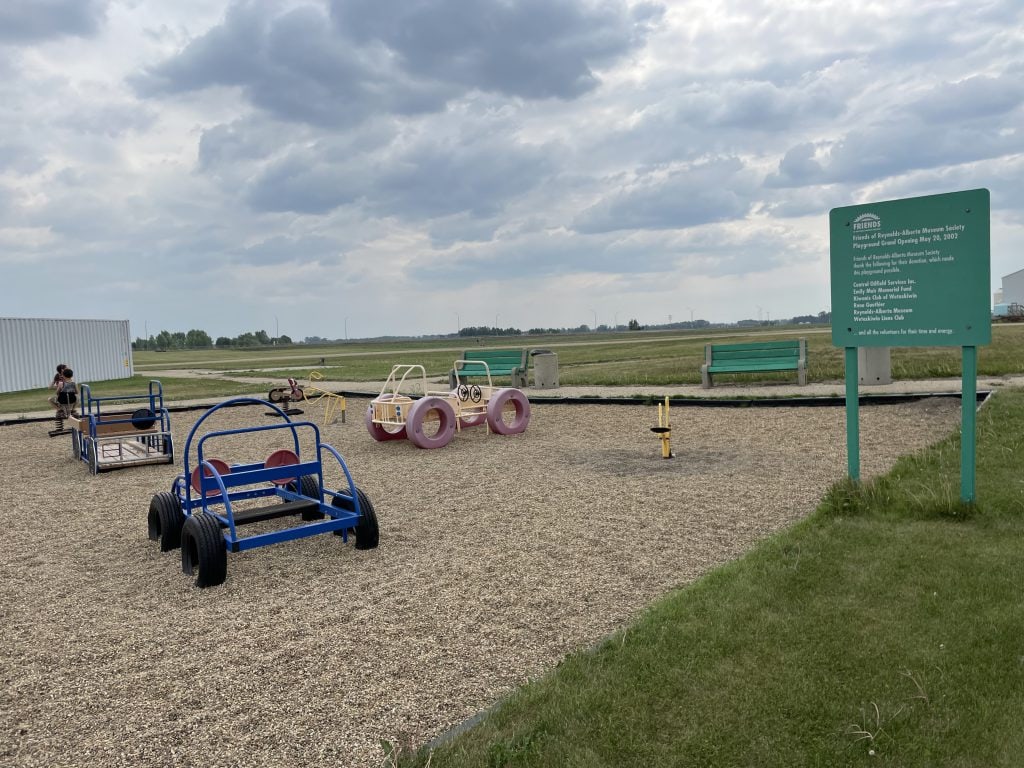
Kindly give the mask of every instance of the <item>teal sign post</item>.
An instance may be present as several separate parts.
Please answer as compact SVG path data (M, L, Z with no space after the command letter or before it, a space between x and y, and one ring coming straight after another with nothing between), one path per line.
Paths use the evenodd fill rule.
M962 412L961 499L974 501L977 346L991 343L990 276L990 203L988 189L973 190L836 208L830 212L830 244L833 345L845 347L848 461L850 478L859 480L859 430L857 348L875 346L960 346L962 350Z

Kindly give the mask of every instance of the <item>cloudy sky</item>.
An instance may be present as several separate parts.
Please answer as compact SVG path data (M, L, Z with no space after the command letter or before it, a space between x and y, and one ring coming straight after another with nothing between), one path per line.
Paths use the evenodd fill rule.
M134 335L201 328L216 336L261 329L295 338L451 333L459 326L553 327L704 318L713 321L787 317L829 309L828 210L833 206L982 187L992 190L992 280L1024 267L1024 4L1017 0L699 0L2 0L0 18L0 316L130 319Z

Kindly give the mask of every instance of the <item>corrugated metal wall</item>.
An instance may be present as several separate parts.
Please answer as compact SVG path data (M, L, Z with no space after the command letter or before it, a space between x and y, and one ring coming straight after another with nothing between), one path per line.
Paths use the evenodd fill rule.
M114 379L129 378L134 375L129 324L128 320L85 320L18 318L0 318L0 393L48 387L56 371L56 364L64 362L73 368L76 381L83 383Z

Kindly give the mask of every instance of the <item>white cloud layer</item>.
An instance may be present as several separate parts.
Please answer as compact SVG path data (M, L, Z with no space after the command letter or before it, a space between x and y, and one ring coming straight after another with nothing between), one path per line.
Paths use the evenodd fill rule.
M883 4L765 0L710 0L701 4L618 0L104 0L6 0L0 14L0 316L129 318L135 333L201 328L218 337L262 328L300 338L455 332L456 324L543 327L698 317L718 321L815 313L829 307L827 210L838 205L980 187L992 189L993 281L1024 266L1024 8L1019 1L896 0Z

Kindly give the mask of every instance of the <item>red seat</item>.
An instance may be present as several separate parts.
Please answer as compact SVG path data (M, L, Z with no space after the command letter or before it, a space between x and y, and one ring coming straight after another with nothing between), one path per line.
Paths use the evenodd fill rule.
M273 468L295 464L299 464L299 456L292 451L287 449L280 449L270 454L264 464L264 468ZM278 485L286 485L296 481L295 477L274 479L272 482Z
M203 477L213 477L214 475L207 466L196 466L191 474L191 485L196 493L202 493L200 483L200 469L203 469ZM231 470L229 465L220 459L212 458L205 461L214 468L219 475L229 474ZM206 491L206 495L218 494L220 489L214 488Z

